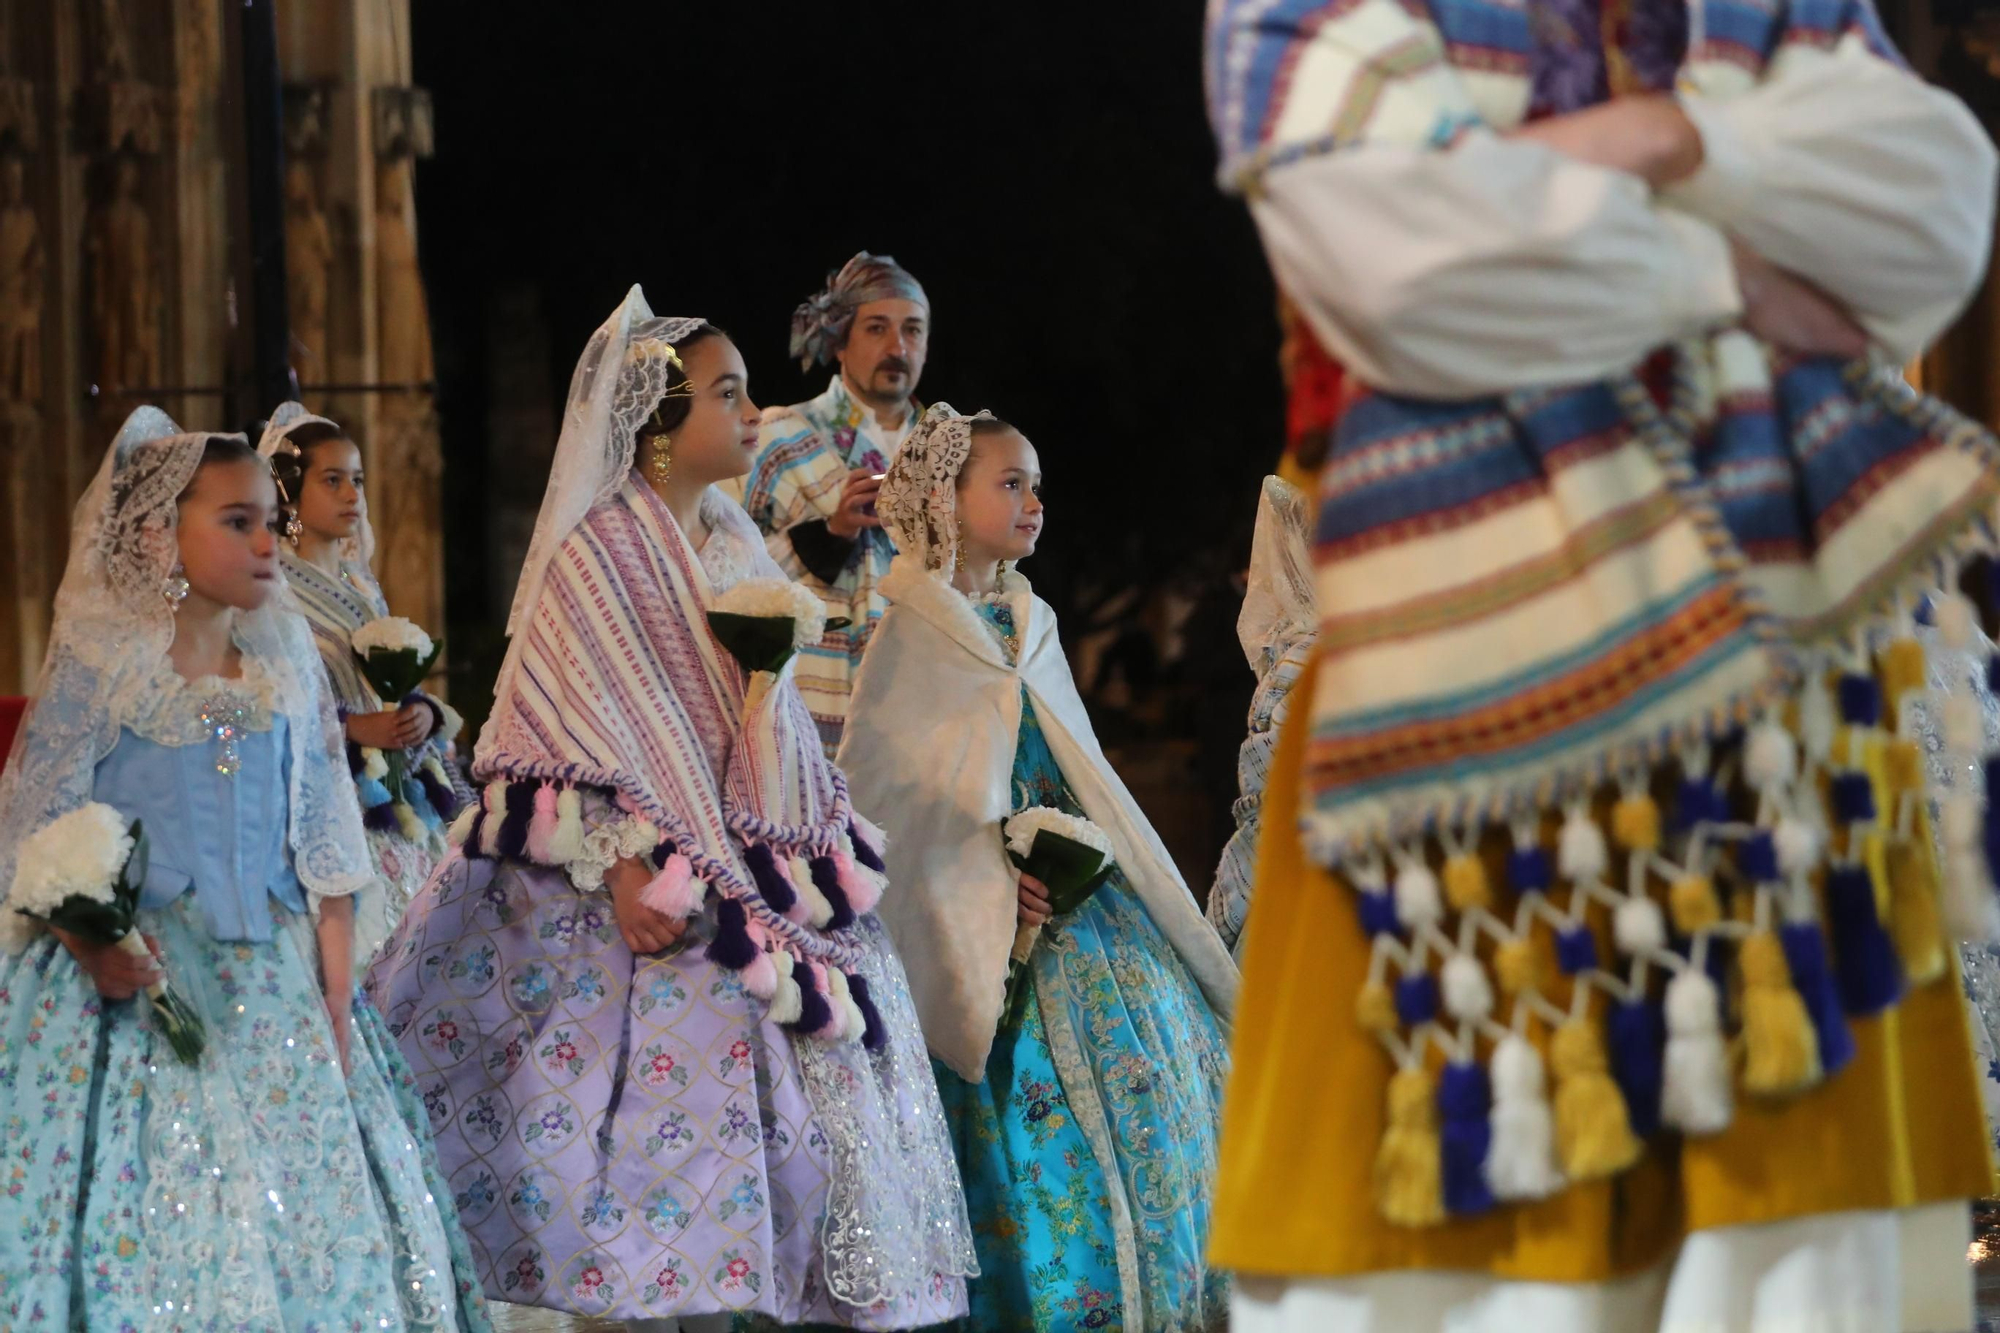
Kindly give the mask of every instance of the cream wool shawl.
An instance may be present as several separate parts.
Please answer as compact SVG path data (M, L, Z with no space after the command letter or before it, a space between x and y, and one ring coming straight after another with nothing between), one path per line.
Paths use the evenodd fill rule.
M1018 873L1004 855L999 825L1012 811L1011 778L1025 689L1056 760L1089 819L1105 830L1128 882L1219 1016L1227 1020L1233 1009L1238 971L1146 818L1103 755L1061 649L1053 613L1018 574L1009 575L1021 649L1013 666L964 595L900 555L881 587L892 604L875 632L858 676L839 759L857 806L870 811L887 834L888 873L897 888L877 909L904 960L924 1035L932 1053L968 1080L980 1081L1001 1015L1008 956L1016 927Z

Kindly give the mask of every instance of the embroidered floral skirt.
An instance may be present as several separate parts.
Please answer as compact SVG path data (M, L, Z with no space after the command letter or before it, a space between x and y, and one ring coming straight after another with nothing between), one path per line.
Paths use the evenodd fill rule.
M935 1066L956 1144L983 1275L972 1282L970 1327L984 1332L1102 1328L1155 1332L1222 1328L1226 1322L1227 1280L1204 1265L1227 1043L1197 986L1121 878L1115 877L1079 910L1047 926L1030 960L1031 980L1018 1009L1004 1018L980 1085Z
M826 1277L829 1189L841 1152L896 1153L903 1136L890 1124L836 1134L815 1110L789 1036L763 1020L763 1005L702 954L713 927L698 917L677 949L636 957L619 936L606 893L578 893L561 871L509 861L467 860L453 852L417 899L369 978L372 993L411 1061L487 1295L499 1300L617 1318L651 1318L728 1311L868 1328L921 1328L963 1312L963 1280L928 1273L863 1309L835 1300ZM948 1207L959 1208L941 1124L936 1135ZM888 987L892 1006L909 1004L899 967ZM864 1077L840 1071L851 1087Z
M109 1003L52 936L0 965L0 1327L146 1333L175 1330L491 1330L407 1071L373 1010L356 1004L349 1075L341 1073L303 924L273 902L279 928L266 943L220 943L208 935L190 894L145 921L162 945L176 989L206 1017L208 1046L198 1066L182 1066L152 1028L147 1000Z

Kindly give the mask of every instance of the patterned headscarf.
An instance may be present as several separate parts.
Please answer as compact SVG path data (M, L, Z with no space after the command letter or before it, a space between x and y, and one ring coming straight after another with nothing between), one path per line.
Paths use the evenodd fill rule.
M808 370L815 364L833 364L836 352L844 343L856 311L867 302L907 298L929 309L929 301L920 283L890 256L875 256L864 250L856 254L835 274L830 275L826 287L796 308L793 315L790 354L800 359L802 368Z

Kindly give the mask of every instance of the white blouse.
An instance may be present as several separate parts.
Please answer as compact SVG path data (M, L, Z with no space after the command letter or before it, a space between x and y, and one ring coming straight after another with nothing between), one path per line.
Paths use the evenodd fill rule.
M1303 160L1271 171L1250 206L1277 278L1331 353L1364 382L1390 392L1458 399L1541 385L1584 382L1628 369L1659 345L1739 318L1742 308L1724 234L1733 234L1773 264L1806 277L1847 306L1886 356L1906 361L1938 334L1975 290L1990 255L1996 160L1993 146L1963 104L1848 40L1832 52L1796 47L1780 55L1758 87L1722 101L1683 93L1682 104L1703 138L1704 164L1692 178L1656 195L1641 178L1568 159L1543 144L1476 131L1444 151L1376 145Z

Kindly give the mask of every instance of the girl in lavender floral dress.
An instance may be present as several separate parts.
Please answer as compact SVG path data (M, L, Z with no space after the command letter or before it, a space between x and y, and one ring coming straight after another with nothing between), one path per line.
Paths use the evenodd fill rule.
M699 320L653 318L637 288L589 343L577 370L551 480L509 624L512 642L473 768L481 799L452 829L457 848L417 898L371 974L370 990L414 1064L488 1294L503 1300L628 1319L635 1328L703 1327L737 1313L866 1328L916 1328L962 1313L973 1252L947 1133L900 966L869 909L882 887L877 836L853 814L789 676L746 678L706 616L726 591L778 575L748 518L712 486L747 469L757 423L740 354L723 334Z

